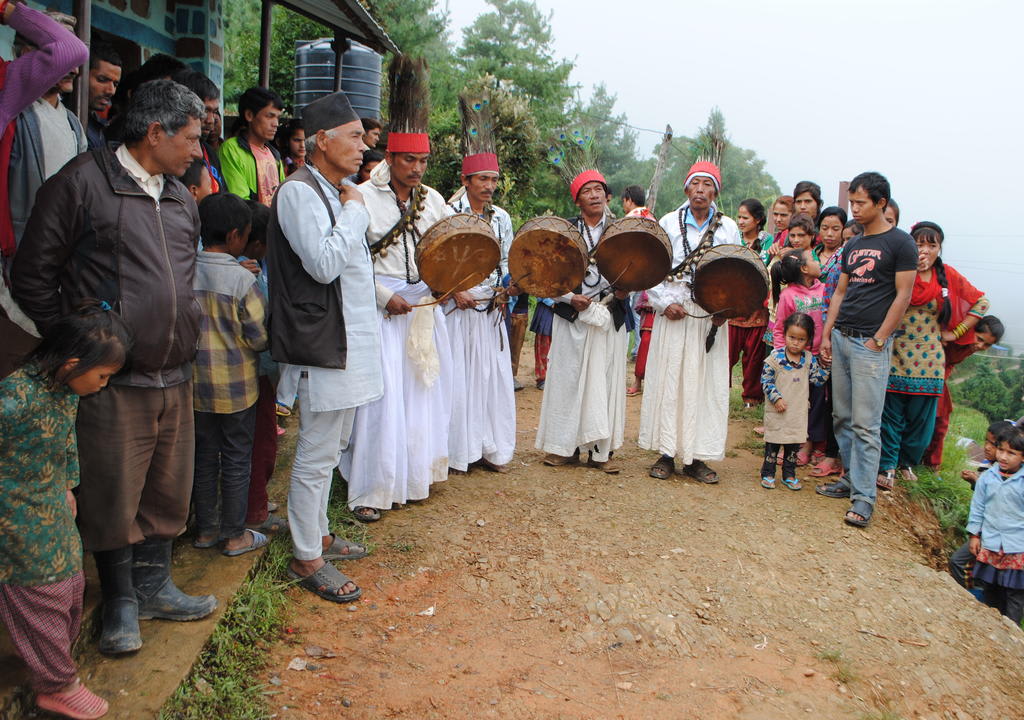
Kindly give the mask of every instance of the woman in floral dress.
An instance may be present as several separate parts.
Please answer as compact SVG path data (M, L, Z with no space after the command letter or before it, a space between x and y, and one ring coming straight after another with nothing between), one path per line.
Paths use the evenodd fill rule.
M951 267L944 265L940 256L944 235L938 224L926 221L916 224L910 232L918 247L918 270L910 304L895 335L889 379L881 426L882 445L878 481L879 489L892 489L898 467L907 481L917 479L911 468L919 464L933 434L938 401L943 392L945 354L943 344L963 337L983 317L989 306L988 300ZM970 307L956 327L948 328L954 309L966 305Z

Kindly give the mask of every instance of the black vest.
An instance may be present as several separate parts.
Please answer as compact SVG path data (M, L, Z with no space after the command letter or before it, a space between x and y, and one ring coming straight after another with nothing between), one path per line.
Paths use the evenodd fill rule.
M319 283L308 274L280 228L277 205L278 193L272 203L267 232L267 259L269 287L269 303L268 326L271 356L277 362L306 366L337 369L345 369L347 348L340 278L329 284ZM307 167L303 166L293 172L284 182L301 182L312 188L323 202L333 227L335 216L320 184Z

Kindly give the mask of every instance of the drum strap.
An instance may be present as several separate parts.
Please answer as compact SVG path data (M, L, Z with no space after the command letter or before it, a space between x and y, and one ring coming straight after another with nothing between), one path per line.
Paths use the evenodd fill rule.
M397 239L410 229L415 233L415 224L421 210L425 193L417 186L412 189L412 194L397 223L377 240L369 246L371 257L376 257L381 251L397 241Z
M685 275L691 274L702 258L713 246L715 233L720 228L724 214L717 210L696 248L691 252L676 266L670 271L669 276L680 274ZM685 242L686 224L681 222L681 231L684 235Z

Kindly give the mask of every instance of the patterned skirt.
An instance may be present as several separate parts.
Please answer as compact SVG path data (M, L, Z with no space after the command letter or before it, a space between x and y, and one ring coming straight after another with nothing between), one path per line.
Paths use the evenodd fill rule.
M1024 590L1024 553L998 553L982 548L978 553L973 571L973 578L978 581L1011 589Z

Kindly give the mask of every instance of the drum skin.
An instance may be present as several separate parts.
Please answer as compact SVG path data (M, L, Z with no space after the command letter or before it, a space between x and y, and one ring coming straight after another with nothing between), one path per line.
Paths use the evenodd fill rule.
M477 216L461 213L440 220L427 229L416 249L415 258L421 278L433 292L445 295L470 289L480 284L498 267L501 255L500 246L489 223Z
M513 282L525 292L540 298L554 298L572 291L580 285L584 279L589 261L587 247L583 238L576 226L561 217L543 216L527 221L517 232L509 250L509 271Z
M695 270L692 284L693 298L705 311L726 319L748 316L763 307L770 288L767 270L757 253L749 248L739 245L728 244L714 247L705 254Z
M672 266L672 248L668 235L660 225L652 219L634 216L617 219L606 228L593 255L601 274L617 289L631 292L647 290L664 281Z

